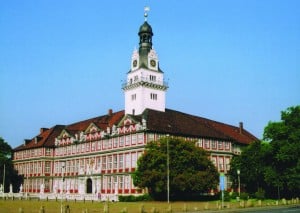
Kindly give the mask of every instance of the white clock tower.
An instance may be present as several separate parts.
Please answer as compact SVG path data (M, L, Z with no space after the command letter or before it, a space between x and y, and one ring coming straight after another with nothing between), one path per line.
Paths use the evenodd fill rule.
M138 34L140 39L139 46L139 50L134 50L131 61L131 68L127 75L127 79L121 88L124 90L125 100L125 114L129 114L138 115L142 114L146 108L165 112L165 101L166 91L168 87L164 80L164 76L162 70L160 70L159 65L158 57L155 50L152 47L152 38L153 34L151 26L147 23L147 13L149 10L148 6L145 9L145 22L141 26Z

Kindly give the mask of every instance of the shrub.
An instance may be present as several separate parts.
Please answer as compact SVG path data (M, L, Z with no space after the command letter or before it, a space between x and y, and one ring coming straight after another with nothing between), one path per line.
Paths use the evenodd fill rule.
M255 192L255 197L259 200L264 200L265 198L265 190L261 189L263 188L258 188L258 190L259 191Z
M119 196L119 202L129 202L144 201L150 201L152 200L150 196L147 194L143 194L145 195L137 196L130 195L128 196Z
M243 200L248 200L249 198L249 194L245 192L242 192L240 198Z
M231 197L229 192L228 191L224 191L224 201L230 201ZM221 201L222 199L222 192L219 192L219 197Z

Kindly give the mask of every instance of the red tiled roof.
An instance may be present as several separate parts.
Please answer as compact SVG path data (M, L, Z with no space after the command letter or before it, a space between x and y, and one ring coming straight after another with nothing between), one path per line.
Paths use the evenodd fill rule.
M59 135L64 128L66 126L62 125L57 125L49 129L44 129L44 131L40 132L41 133L32 139L28 140L26 140L26 143L19 146L14 149L14 151L18 151L21 150L34 148L41 147L49 147L54 146L54 142L56 137L59 136Z
M133 117L138 120L146 119L147 131L173 135L192 137L198 137L219 139L226 140L232 140L238 143L244 144L248 144L259 139L244 129L223 123L192 115L173 110L168 109L164 112L157 111L149 109L146 109L142 115L134 116ZM124 116L125 114L124 110L118 112L112 113L78 122L68 125L57 125L49 129L44 129L34 138L27 141L27 143L15 148L14 151L15 151L40 147L54 147L55 138L59 136L64 129L72 135L86 130L91 123L93 123L101 129L106 131L106 127L111 127L118 124Z
M180 112L173 110L168 109L164 112L154 111L155 110L146 109L143 114L147 121L147 127L149 131L165 133L176 135L195 137L213 138L217 139L232 140L238 143L244 144L248 144L258 139L250 133L244 129L240 132L240 127L237 127L219 122L204 118Z

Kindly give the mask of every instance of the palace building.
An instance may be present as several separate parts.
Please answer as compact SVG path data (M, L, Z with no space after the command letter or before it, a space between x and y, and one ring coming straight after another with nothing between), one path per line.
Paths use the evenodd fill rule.
M137 160L143 153L146 144L161 137L181 137L191 141L196 141L195 145L201 147L210 153L210 158L220 173L225 173L226 188L231 188L231 181L226 175L230 168L230 161L233 156L241 153L241 148L258 139L243 128L243 123L235 126L193 115L166 108L166 92L169 86L164 80L164 72L160 69L158 56L152 45L153 30L147 20L147 10L144 23L140 26L138 34L139 38L139 49L133 51L131 62L131 67L126 80L122 87L125 98L125 110L114 112L110 109L107 114L66 125L56 125L50 128L41 128L39 133L31 139L25 140L23 144L14 149L13 160L14 166L20 175L24 175L24 182L21 188L22 192L37 194L45 194L48 198L63 194L71 199L91 198L104 200L109 199L114 200L119 195L139 195L145 192L133 185L131 174L137 167Z

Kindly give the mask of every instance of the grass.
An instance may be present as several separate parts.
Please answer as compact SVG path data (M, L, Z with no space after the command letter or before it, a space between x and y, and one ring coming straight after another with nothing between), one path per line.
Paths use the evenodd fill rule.
M121 202L109 203L109 213L119 213L126 208L128 213L141 213L140 209L143 207L146 212L150 213L155 208L157 212L162 213L166 212L171 204L173 211L183 211L185 208L190 211L193 210L203 210L209 205L210 209L217 209L217 200L212 202L194 202L176 202L168 204L167 202ZM24 200L0 200L0 211L4 213L18 213L20 208L22 208L24 213L39 213L42 206L44 207L46 213L56 213L60 212L61 205L60 201L44 201L30 200L32 201ZM104 213L104 208L105 202L93 202L89 201L83 202L68 201L63 203L63 205L69 205L71 213L81 213L87 210L88 213Z
M188 211L203 210L207 209L214 210L218 209L221 204L220 201L200 202L172 202L169 204L166 202L147 202L121 202L109 203L109 213L119 213L126 209L128 213L141 213L141 209L142 205L145 211L145 212L149 213L153 212L154 207L158 213L166 213L168 208L172 205L173 212L182 212L186 209ZM61 201L29 200L0 200L0 213L21 213L20 209L21 207L24 213L40 213L41 206L45 208L45 213L59 213L61 209ZM105 202L97 202L85 201L87 202L79 201L65 201L62 205L69 205L71 213L104 213L104 208ZM224 202L226 208L240 208L239 202L234 201L232 202ZM263 201L262 206L269 205L266 203L273 203L270 201ZM257 204L252 205L257 207Z

